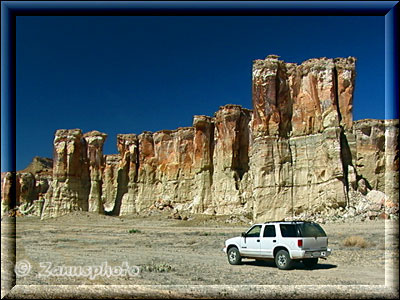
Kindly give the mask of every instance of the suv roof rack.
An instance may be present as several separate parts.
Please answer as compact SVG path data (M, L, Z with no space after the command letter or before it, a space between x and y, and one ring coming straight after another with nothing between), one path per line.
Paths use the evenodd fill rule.
M314 221L302 220L288 220L286 221L282 220L280 221L270 221L264 222L264 224L271 223L279 223L286 222L301 223L311 223Z

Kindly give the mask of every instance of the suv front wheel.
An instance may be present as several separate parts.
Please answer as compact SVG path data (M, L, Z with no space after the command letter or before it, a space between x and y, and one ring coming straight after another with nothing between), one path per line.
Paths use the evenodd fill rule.
M237 265L241 263L241 256L239 250L235 247L233 247L228 250L228 260L231 265Z
M287 270L291 268L292 266L292 261L290 257L288 252L285 250L279 250L276 255L275 258L275 262L278 268L282 270Z

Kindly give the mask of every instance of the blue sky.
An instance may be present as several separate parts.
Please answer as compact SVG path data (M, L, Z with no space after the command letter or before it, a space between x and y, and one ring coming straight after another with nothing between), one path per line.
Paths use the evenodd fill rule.
M355 120L367 118L385 119L384 94L384 17L354 16L309 17L301 16L274 17L268 16L180 17L114 16L92 17L76 16L18 16L16 23L16 158L17 170L25 168L34 156L52 157L52 143L56 129L80 128L84 132L96 130L109 134L104 149L105 154L117 153L115 136L119 133L137 133L191 126L193 115L212 115L221 106L232 102L251 109L251 72L253 59L264 59L269 54L278 54L283 61L299 63L313 57L340 57L355 56L358 60L353 115Z

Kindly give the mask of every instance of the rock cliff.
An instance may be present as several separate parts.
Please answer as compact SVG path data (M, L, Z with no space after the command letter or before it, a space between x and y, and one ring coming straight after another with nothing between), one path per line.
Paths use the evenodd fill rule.
M356 59L352 57L331 59L325 58L307 60L299 65L282 61L275 55L269 55L265 59L253 61L252 82L253 111L231 104L221 106L214 116L194 116L192 127L137 134L121 134L117 136L117 147L119 154L103 155L102 149L107 135L96 130L83 134L79 129L57 130L55 134L52 173L43 167L39 171L31 167L17 174L14 186L13 173L2 174L2 214L15 205L26 212L28 208L43 218L58 216L76 210L81 210L114 215L125 215L165 209L178 213L244 215L256 221L335 214L347 215L368 210L366 204L376 205L373 195L390 204L390 215L398 211L398 177L399 163L398 138L398 120L362 120L353 122L352 111ZM13 205L12 189L16 189L16 199ZM386 207L382 202L376 211L381 211Z
M318 212L327 207L345 206L348 201L347 167L353 163L345 159L349 154L347 153L345 132L352 129L351 105L354 82L355 59L351 57L344 59L310 59L299 65L285 63L272 55L263 60L255 60L253 67L253 118L251 126L253 137L253 143L250 156L250 168L253 179L252 185L254 206L253 211L254 218L280 219L284 216L297 215L304 211Z

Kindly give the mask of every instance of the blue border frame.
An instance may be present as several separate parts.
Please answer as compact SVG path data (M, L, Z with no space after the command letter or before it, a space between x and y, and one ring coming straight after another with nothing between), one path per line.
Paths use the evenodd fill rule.
M149 14L176 15L178 14L187 15L268 15L276 14L285 15L385 15L399 1L3 1L4 5L7 6L11 14L16 15L27 14L29 15L46 14L69 14L78 15L86 14L95 15L116 15Z
M16 16L29 15L33 16L39 15L142 15L232 15L263 16L267 15L304 16L320 15L332 16L336 15L357 16L385 16L385 119L398 118L399 101L398 76L399 63L398 56L399 50L397 37L398 33L399 1L49 1L2 1L1 6L1 162L2 170L14 172L14 177L16 172L15 143L16 107L15 98L16 94L15 63L15 32ZM329 288L323 298L338 297L337 293L329 294ZM63 297L62 290L57 290L56 294L58 298ZM8 287L2 287L2 294L4 289L11 290L13 286ZM15 222L11 227L15 234ZM15 276L10 283L15 285ZM10 297L18 297L18 292ZM15 251L15 247L8 250ZM76 286L70 286L78 290ZM342 296L347 294L343 291ZM41 295L46 297L45 292Z
M399 1L385 16L385 119L399 119L399 89L398 85L399 81L399 61L398 56L399 52L398 29L400 25L398 20L399 16Z

